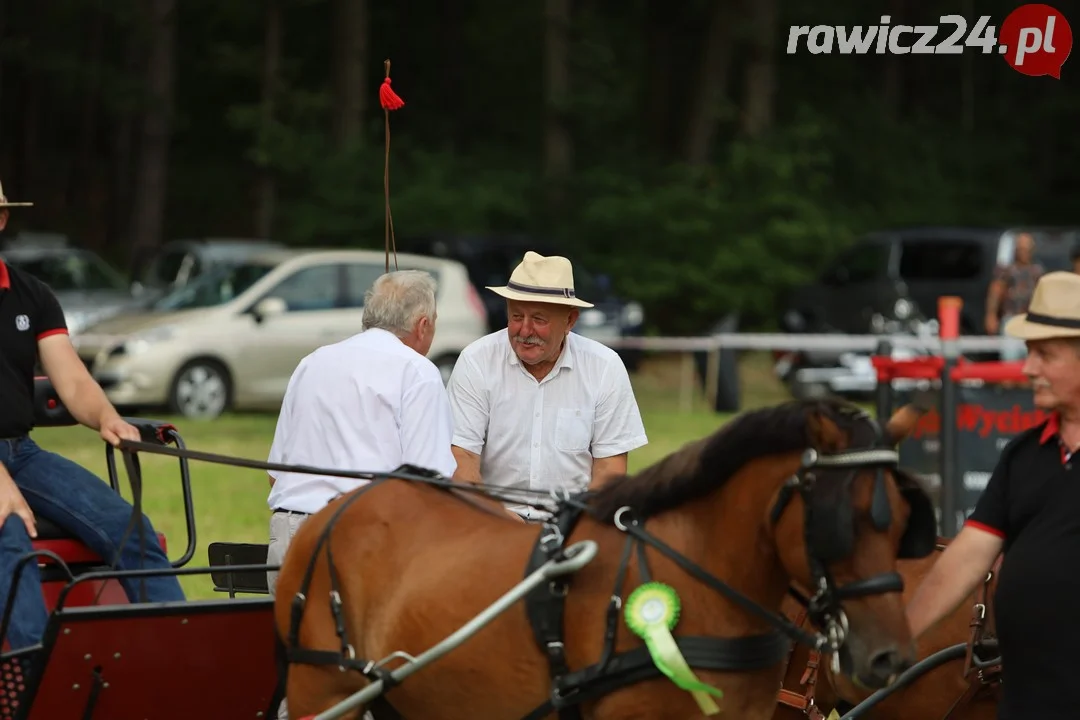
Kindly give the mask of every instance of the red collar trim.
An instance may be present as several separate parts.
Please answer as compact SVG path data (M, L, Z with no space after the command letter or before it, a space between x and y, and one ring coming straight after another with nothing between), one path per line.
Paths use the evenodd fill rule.
M7 267L1 259L0 261L0 289L10 289L10 276Z
M1059 434L1060 428L1060 419L1058 411L1054 411L1050 415L1045 425L1042 433L1040 437L1040 444L1045 444Z

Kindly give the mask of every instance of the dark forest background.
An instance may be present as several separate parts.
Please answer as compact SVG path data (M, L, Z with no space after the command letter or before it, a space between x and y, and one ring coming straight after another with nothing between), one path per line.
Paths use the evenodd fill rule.
M770 321L782 291L810 279L832 253L866 230L902 224L1075 224L1080 177L1080 57L1066 61L1060 79L1019 75L1001 57L970 46L962 55L786 55L787 28L793 24L873 25L885 13L897 24L937 23L941 14L990 14L997 26L1019 2L911 0L628 0L262 0L0 0L0 173L9 199L35 201L36 207L15 213L11 227L68 233L79 244L97 250L126 271L165 239L202 236L269 237L299 245L383 246L383 117L377 93L389 57L394 88L408 104L391 115L391 196L396 234L514 232L555 239L571 256L608 270L618 288L643 303L657 330L698 333L727 311L742 310L745 325ZM1056 7L1079 22L1072 3Z

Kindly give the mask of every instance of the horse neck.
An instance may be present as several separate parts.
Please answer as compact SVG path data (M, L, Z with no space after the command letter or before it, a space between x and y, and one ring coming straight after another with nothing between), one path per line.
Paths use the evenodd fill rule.
M662 540L684 554L708 572L766 609L778 611L792 579L781 563L768 521L769 509L782 483L794 473L799 465L799 455L792 455L790 459L767 458L751 461L721 487L705 496L702 500L670 510L650 520L646 527ZM734 625L748 632L760 632L772 629L769 624L730 602L723 601L717 617L727 626Z

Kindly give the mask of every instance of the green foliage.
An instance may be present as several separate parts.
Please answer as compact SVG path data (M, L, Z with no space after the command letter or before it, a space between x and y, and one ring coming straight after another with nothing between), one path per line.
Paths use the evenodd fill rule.
M390 202L395 234L399 236L439 232L484 232L494 229L527 230L535 212L530 200L535 197L535 178L527 173L443 151L433 151L403 143L401 148L392 143L390 162ZM343 245L361 247L382 247L384 242L385 203L384 184L384 147L371 144L355 146L343 152L325 150L308 156L306 166L299 169L303 184L293 196L283 199L280 239L298 244Z
M1080 101L1069 64L1061 80L1021 76L995 56L902 56L896 102L887 103L890 56L784 54L789 24L868 24L880 16L855 0L777 4L773 126L759 139L746 139L738 127L749 91L747 40L756 30L745 17L737 19L721 103L713 111L716 136L703 167L683 165L688 113L694 108L713 3L642 0L616 5L571 1L567 98L558 104L545 100L545 3L474 0L407 10L405 4L369 2L365 48L363 128L346 149L334 142L336 4L325 0L283 0L282 49L270 120L262 109L265 4L177 1L174 114L167 183L167 236L250 235L256 215L255 181L269 174L276 183L275 237L293 244L382 247L384 235L384 118L376 100L385 57L391 58L394 87L408 104L391 115L390 198L396 235L510 232L555 237L574 261L611 277L620 293L643 303L651 332L702 333L729 312L740 312L743 328L771 327L787 291L812 278L835 252L866 231L907 224L1068 223L1080 177L1080 134L1074 132ZM121 210L132 204L131 188L109 186L136 164L148 68L129 60L148 38L147 0L58 0L48 3L9 3L0 57L4 78L0 123L15 140L0 150L3 180L15 193L27 190L18 177L35 174L33 220L109 225L99 237L125 237ZM546 122L562 117L572 141L571 175L556 182L544 178ZM937 2L909 12L931 22L946 8ZM1011 7L1002 0L986 0L997 23ZM65 199L92 193L91 213ZM94 22L103 23L102 49L92 50ZM93 166L93 179L78 177L78 163ZM81 238L96 234L81 225L70 230Z
M776 299L786 289L807 281L829 252L846 244L852 238L842 210L831 201L831 158L822 148L820 126L810 119L763 142L733 142L723 162L704 170L672 165L646 177L635 178L599 169L587 174L579 194L590 199L584 203L573 235L595 264L604 263L622 292L643 302L657 331L692 335L706 330L727 312L737 311L750 326L768 324L776 314Z

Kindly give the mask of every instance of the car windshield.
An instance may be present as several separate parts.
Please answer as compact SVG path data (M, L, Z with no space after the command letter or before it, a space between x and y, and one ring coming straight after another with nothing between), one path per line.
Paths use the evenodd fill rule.
M130 288L122 276L97 255L87 252L65 252L21 259L8 260L10 264L21 269L45 283L55 292L84 291L111 291L128 292Z
M189 284L159 299L153 306L155 310L171 311L210 307L223 304L236 298L273 269L273 264L255 263L241 263L232 265L221 266L197 278Z

